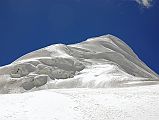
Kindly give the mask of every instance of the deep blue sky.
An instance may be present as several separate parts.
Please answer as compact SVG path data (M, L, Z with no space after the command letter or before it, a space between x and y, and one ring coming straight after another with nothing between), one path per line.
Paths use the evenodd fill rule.
M120 38L125 41L128 45L132 47L135 52L147 65L158 73L159 73L159 7L159 0L154 1L151 7L147 9L139 5L131 0L0 0L0 66L10 63L19 57L27 53L40 48L56 43L66 43L64 44L76 43L84 40L87 38L98 36L106 34L112 34Z

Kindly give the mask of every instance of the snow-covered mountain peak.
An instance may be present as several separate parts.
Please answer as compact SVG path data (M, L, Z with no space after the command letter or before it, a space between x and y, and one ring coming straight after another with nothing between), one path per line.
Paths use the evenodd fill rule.
M137 80L140 84L144 81L158 79L158 75L150 69L147 65L142 62L128 45L124 42L118 38L112 35L105 35L99 37L91 38L87 39L87 40L77 44L67 45L61 44L57 44L53 45L34 51L23 56L18 59L9 65L0 68L0 89L1 93L11 93L31 91L42 89L46 89L50 88L54 89L61 88L85 88L87 87L92 88L96 88L121 87L132 86ZM146 82L147 85L152 83Z

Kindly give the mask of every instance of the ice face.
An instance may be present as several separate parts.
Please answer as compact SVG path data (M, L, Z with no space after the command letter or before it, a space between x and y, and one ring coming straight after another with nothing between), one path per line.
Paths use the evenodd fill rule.
M14 66L13 67L13 68L10 75L12 76L10 77L16 77L14 78L18 77L22 77L27 75L32 72L36 70L36 67L29 63L21 63L23 64L18 64Z

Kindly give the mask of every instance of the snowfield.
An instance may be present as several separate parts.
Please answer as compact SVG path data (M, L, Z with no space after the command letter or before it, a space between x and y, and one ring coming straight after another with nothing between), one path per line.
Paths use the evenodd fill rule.
M159 120L159 98L158 85L153 85L151 86L147 86L120 88L109 88L105 89L101 88L95 89L80 88L68 89L48 90L44 90L33 92L26 93L22 94L2 94L0 97L0 120L58 120Z
M65 120L138 120L159 120L159 76L144 63L142 62L128 45L115 36L107 35L98 37L89 39L81 43L69 45L60 44L52 45L30 53L26 54L10 64L0 68L0 120Z

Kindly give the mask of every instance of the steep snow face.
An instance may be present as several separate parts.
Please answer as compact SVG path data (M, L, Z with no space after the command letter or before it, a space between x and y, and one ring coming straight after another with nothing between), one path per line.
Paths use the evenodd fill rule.
M87 88L85 87L94 88L122 87L137 85L155 84L154 80L158 79L158 75L142 62L128 45L115 36L109 35L97 37L95 38L91 38L83 42L76 44L68 45L60 44L52 45L30 53L23 56L18 59L12 63L6 66L0 68L0 93L19 93L29 91L33 91L41 89L47 89L70 88Z

